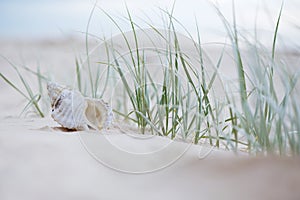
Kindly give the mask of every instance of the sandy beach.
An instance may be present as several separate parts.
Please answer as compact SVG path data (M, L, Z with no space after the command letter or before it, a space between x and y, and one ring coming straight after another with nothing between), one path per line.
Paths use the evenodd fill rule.
M9 118L1 120L0 128L1 154L1 185L0 189L1 199L111 199L242 199L298 199L300 194L298 187L300 183L300 159L269 157L265 158L259 157L237 156L230 152L214 149L205 159L199 159L201 155L209 151L209 147L202 148L193 145L175 162L165 168L148 173L137 174L120 172L120 170L129 169L133 166L138 166L139 170L143 171L143 167L150 168L158 163L165 163L165 158L170 158L171 154L167 152L161 152L152 163L139 158L133 159L130 155L119 157L111 150L111 146L104 144L103 140L112 139L117 144L122 144L127 150L139 152L150 152L157 149L159 145L168 143L169 141L156 136L141 147L141 141L128 137L115 128L104 134L88 132L84 133L64 133L53 128L57 125L50 119L26 119ZM111 161L119 170L114 170L102 164L91 156L81 143L80 136L91 138L95 143L90 142L88 146L103 153L107 156L104 161ZM172 151L181 150L188 145L177 141L170 147Z
M39 118L30 113L26 115L19 116L27 102L16 91L3 81L0 81L1 92L0 107L0 200L35 199L173 199L272 199L299 199L300 195L299 187L300 183L300 158L250 156L244 152L234 152L216 148L206 145L195 145L162 137L148 135L142 136L127 126L116 122L109 130L98 132L94 131L66 132L48 115L44 118ZM42 72L57 81L65 80L64 84L72 85L72 78L65 78L66 74L74 77L75 55L84 54L84 42L72 38L59 41L0 41L0 51L2 55L18 65L25 65L35 70L37 65L41 66ZM5 60L0 59L1 72L19 84L16 74ZM44 101L48 101L46 94Z

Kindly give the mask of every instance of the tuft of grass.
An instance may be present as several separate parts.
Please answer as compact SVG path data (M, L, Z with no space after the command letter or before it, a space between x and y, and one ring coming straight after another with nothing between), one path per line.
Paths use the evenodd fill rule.
M42 93L42 89L41 80L43 77L40 72L39 67L37 70L36 75L38 79L39 88L39 92L35 94L32 90L32 89L28 83L25 79L23 74L19 71L18 67L11 62L11 61L6 58L2 56L2 58L6 60L15 71L17 74L20 80L26 91L25 93L15 84L4 75L1 73L0 72L0 77L8 84L20 94L28 101L21 114L25 112L29 107L33 107L36 112L40 117L44 117L45 116L39 105L39 102L41 98Z
M227 93L225 102L213 101L213 86L223 59L224 47L211 77L205 71L206 65L204 57L204 52L201 46L200 33L198 26L196 26L198 38L194 39L181 23L173 15L173 8L170 12L163 11L167 16L168 21L163 31L149 24L150 30L166 44L164 50L157 46L144 48L139 43L139 31L144 31L133 20L128 8L126 8L132 35L123 31L115 19L102 10L119 30L128 51L124 54L114 47L113 40L110 44L106 40L106 49L110 52L107 57L110 62L102 62L115 70L120 78L126 94L123 98L128 98L131 105L124 105L124 109L118 110L117 114L130 120L140 128L142 133L147 129L156 134L175 138L180 136L185 139L191 139L197 144L200 140L207 139L211 145L220 147L221 143L227 147L237 149L244 145L250 152L275 153L285 155L289 153L299 154L299 137L296 120L291 120L287 124L286 117L297 119L298 115L291 117L290 109L297 110L294 92L298 76L290 77L289 73L284 72L282 67L277 64L275 58L275 48L283 6L281 7L275 28L271 56L265 56L260 52L265 49L245 41L250 49L254 49L253 58L258 63L249 66L240 48L240 36L235 19L234 4L233 5L233 25L231 25L217 8L215 8L224 25L230 39L239 79L238 83L239 89L239 99ZM189 56L181 48L181 42L176 29L176 25L183 27L189 39L197 49L198 53L196 58L198 65L194 64ZM149 51L156 54L162 68L160 73L161 81L155 80L155 76L147 66L145 56ZM274 86L274 75L279 75L283 77L282 82L286 87L286 92L282 101L278 101L278 95ZM250 68L252 73L246 73L246 69ZM130 110L123 114L121 110ZM133 37L133 43L129 42ZM287 79L291 81L285 83Z
M294 119L291 124L287 118L299 119L295 112L298 108L294 103L297 95L295 89L298 76L292 76L285 70L286 66L281 63L276 63L275 56L276 39L278 35L279 24L283 8L283 3L280 9L274 33L271 55L265 55L263 52L264 48L260 49L256 44L252 44L246 40L249 49L251 49L252 63L248 67L252 74L246 74L243 60L246 60L241 55L241 51L239 47L239 34L235 20L234 3L233 6L233 26L229 23L218 9L216 9L224 25L231 40L232 47L235 58L236 67L238 72L239 79L240 97L240 101L242 109L238 109L236 102L232 96L227 96L227 101L231 104L230 111L230 121L236 138L237 134L246 136L247 140L247 145L250 152L269 154L275 154L286 155L291 153L296 154L300 153L298 147L300 142L299 137L299 132ZM281 101L278 100L279 93L275 88L274 77L279 75L285 90ZM291 118L289 112L293 113ZM247 88L247 81L250 85Z
M102 10L112 22L119 30L127 51L124 54L114 47L113 41L109 42L105 40L105 47L108 51L106 60L110 60L110 62L98 61L102 64L107 64L108 68L113 68L119 76L126 95L130 103L130 111L126 113L122 113L120 108L115 113L130 120L140 128L142 133L147 129L158 135L167 136L173 139L177 137L181 137L185 139L192 139L196 144L201 139L209 138L211 144L219 146L219 141L225 138L218 135L222 129L213 127L212 123L220 126L221 122L216 122L218 111L210 101L210 91L217 76L217 70L220 66L223 54L221 55L217 65L216 70L211 78L206 77L201 44L194 40L189 32L186 33L191 37L188 38L196 48L199 56L196 60L199 65L194 66L191 60L188 56L181 48L181 42L178 34L176 30L176 23L183 27L173 15L173 9L169 12L164 12L168 17L166 28L162 30L150 25L150 33L155 35L148 35L147 31L139 28L139 25L134 22L128 8L127 9L127 19L131 28L131 33L125 33L114 18ZM159 72L155 72L147 66L146 57L147 53L152 53L158 58L160 67ZM140 47L140 39L138 37L141 32L145 36L153 43L153 47ZM163 48L159 47L150 39L158 37L166 46ZM198 40L200 43L200 34L197 26L198 34ZM157 74L161 77L160 81L156 79ZM123 110L128 110L128 106L125 105ZM201 73L198 69L200 65ZM218 132L215 136L213 132Z

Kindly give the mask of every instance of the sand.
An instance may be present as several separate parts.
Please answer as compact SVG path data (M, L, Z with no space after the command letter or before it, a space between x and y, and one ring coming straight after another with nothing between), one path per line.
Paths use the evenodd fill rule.
M194 145L157 136L142 136L124 125L116 123L107 131L64 132L54 120L48 115L42 119L30 114L20 117L18 116L27 102L1 79L0 86L2 94L0 101L0 200L31 199L170 199L174 200L185 199L300 199L300 159L284 157L253 157L241 152L236 153L214 148L204 145ZM55 80L66 80L60 70L65 71L73 71L75 54L81 54L84 48L83 43L70 39L58 41L2 41L0 46L1 54L18 64L26 64L34 69L38 62L42 67L42 71L55 75ZM17 81L14 71L1 59L1 73Z

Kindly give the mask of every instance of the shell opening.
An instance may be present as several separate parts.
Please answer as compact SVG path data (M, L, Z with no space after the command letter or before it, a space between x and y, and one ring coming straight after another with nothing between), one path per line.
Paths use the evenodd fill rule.
M88 122L90 122L87 124L97 130L99 130L103 128L106 119L107 114L107 110L106 108L101 101L98 101L87 99L87 106L85 112L85 116Z

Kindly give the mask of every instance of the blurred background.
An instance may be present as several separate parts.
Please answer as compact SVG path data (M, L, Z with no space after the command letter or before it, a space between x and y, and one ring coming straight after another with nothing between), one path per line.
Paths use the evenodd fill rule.
M126 17L126 6L124 0L98 0L97 2L90 0L0 0L0 39L51 39L62 38L81 35L85 32L89 17L95 4L97 5L94 12L91 20L89 32L101 36L109 37L118 33L112 22L104 14L99 8L103 9L113 17L120 20L120 24L124 31L130 30L129 22L123 19ZM244 35L257 33L257 37L268 44L272 42L271 36L274 32L276 22L282 2L284 2L283 6L282 19L280 23L278 44L298 48L300 39L300 26L299 17L300 1L296 0L235 0L236 17L239 30ZM232 0L177 0L175 3L174 15L192 34L196 35L196 28L195 24L197 20L202 38L202 42L224 42L226 34L225 29L221 22L220 18L212 4L216 4L228 20L232 22ZM139 23L142 27L148 27L144 20L152 23L158 27L163 27L166 20L163 16L163 10L171 11L175 0L125 0L134 20Z

